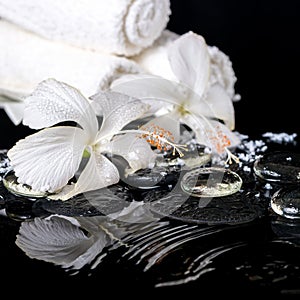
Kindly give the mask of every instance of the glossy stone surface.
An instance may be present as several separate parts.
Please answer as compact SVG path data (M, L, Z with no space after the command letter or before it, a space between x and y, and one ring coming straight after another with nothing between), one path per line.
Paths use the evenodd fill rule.
M232 195L222 197L206 198L200 199L197 197L192 197L186 198L184 193L179 191L168 192L164 191L153 191L145 197L145 199L151 210L159 215L189 223L204 224L236 224L249 222L264 214L264 209L259 202L253 193L247 192L238 192Z
M136 189L125 184L126 187L115 186L114 192L109 195L103 190L103 197L99 196L99 191L84 194L64 202L49 201L44 199L12 201L18 197L1 188L2 183L0 179L0 192L3 206L8 208L9 216L0 215L0 233L1 237L4 281L11 282L22 282L26 276L30 288L44 283L47 278L62 282L68 291L73 291L76 284L92 287L97 285L101 281L103 286L111 287L111 283L121 283L121 295L124 287L133 292L138 285L148 291L155 290L158 296L164 289L170 296L182 291L187 295L194 290L200 295L210 295L217 291L219 296L224 297L224 293L232 298L233 294L239 298L243 296L273 298L284 295L299 295L300 270L299 257L300 238L299 233L300 219L291 219L278 215L270 209L271 194L283 186L276 183L257 179L252 168L252 161L259 155L264 154L263 148L286 150L289 146L292 151L295 145L277 144L266 141L265 145L259 142L249 144L245 155L235 169L229 167L243 178L243 185L241 190L229 196L206 198L193 197L181 190L179 181L173 186L159 186L154 189ZM43 206L47 202L46 208L55 213L61 213L73 216L77 213L86 224L93 224L91 213L97 214L106 207L108 212L131 203L132 199L137 200L137 194L140 201L149 201L122 219L112 220L101 215L99 225L94 227L93 235L87 236L88 231L83 227L83 243L77 243L78 237L64 227L47 227L47 231L40 231L40 243L32 244L32 249L59 259L63 256L67 263L75 260L81 263L89 257L94 258L94 262L77 270L61 269L37 260L22 256L16 248L16 237L20 224L31 224L33 216L41 216L45 213ZM153 215L160 217L154 222L146 223L129 223L131 216L141 218L140 209L147 205ZM60 239L66 237L63 249L55 254L49 240L49 234ZM186 170L179 168L180 179ZM263 193L272 185L268 196ZM16 218L24 222L15 222ZM122 202L123 197L129 201ZM102 248L102 242L107 246ZM81 228L75 232L80 233Z
M120 211L124 208L127 207L132 199L132 196L127 188L119 185L113 185L113 186L106 188L101 189L80 194L66 201L42 199L37 201L36 205L39 205L39 207L49 212L63 215L76 217L77 216L87 216L108 215Z
M271 207L275 213L286 218L293 219L300 219L300 187L298 186L294 186L290 187L286 187L279 190L275 192L271 199Z
M177 179L179 175L180 168L174 166L170 167L166 166L155 166L152 168L147 168L138 170L131 174L126 174L126 168L128 167L128 163L122 158L117 156L112 156L111 160L119 170L120 178L120 183L126 185L131 188L136 189L145 190L149 189L153 189L170 184L174 183Z
M181 186L182 190L191 195L195 197L218 197L227 196L236 193L241 188L242 184L242 180L240 176L236 173L228 169L221 168L215 167L209 167L205 168L198 168L187 172L183 177L181 181Z
M168 168L164 167L155 167L151 169L143 169L139 170L134 173L129 175L126 177L122 177L122 181L126 184L134 188L143 189L151 189L160 187L168 184L176 180L177 176L176 171L173 171Z
M264 154L264 155L255 161L253 168L256 175L260 178L267 181L274 182L283 183L281 184L289 183L300 183L300 154L291 152L283 151L277 151Z
M21 196L33 198L42 198L47 196L47 193L33 190L31 187L25 184L21 184L17 182L17 179L13 172L9 172L11 173L6 174L3 179L3 183L6 189L10 192L18 196Z
M182 153L185 154L181 157L176 153L175 157L171 152L164 155L158 156L156 163L157 166L165 166L163 167L172 166L177 166L190 168L198 166L202 166L210 162L211 160L211 153L208 152L205 146L198 144L188 144L187 147L187 151L183 150Z

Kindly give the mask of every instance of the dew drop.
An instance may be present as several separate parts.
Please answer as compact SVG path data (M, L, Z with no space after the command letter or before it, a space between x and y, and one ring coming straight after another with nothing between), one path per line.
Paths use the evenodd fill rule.
M217 167L207 167L205 168L198 168L187 172L183 177L181 182L181 186L182 190L191 195L195 197L220 197L230 195L235 193L240 190L242 184L242 180L240 176L236 173L228 169Z
M271 199L271 207L275 213L284 217L291 219L300 219L300 188L297 186L294 186L290 187L286 187L279 190L274 193Z

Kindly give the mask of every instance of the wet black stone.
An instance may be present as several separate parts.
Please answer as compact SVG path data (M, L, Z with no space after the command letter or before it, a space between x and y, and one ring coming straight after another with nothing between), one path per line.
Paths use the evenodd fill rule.
M12 219L19 221L30 219L38 216L40 217L48 215L48 213L42 210L34 210L33 207L35 204L36 199L22 196L17 196L11 193L4 187L3 182L0 182L0 208L5 210L7 216Z
M254 193L241 191L229 196L208 198L188 197L188 198L180 191L176 191L168 192L164 190L160 191L151 191L144 199L148 204L150 209L154 212L160 215L185 222L200 224L238 224L252 221L263 216L267 213L265 204L260 202Z
M66 201L56 200L42 199L37 201L35 207L33 208L37 209L41 209L46 211L49 213L54 214L58 214L68 216L90 216L101 215L101 213L86 200L84 199L77 198L75 199L71 199Z
M265 154L254 162L254 171L257 176L262 179L266 181L273 182L277 182L283 184L291 184L300 183L300 154L292 152L286 151L277 151L271 152Z
M177 181L179 174L176 169L172 170L172 168L160 167L155 167L152 169L143 169L139 170L133 174L129 175L125 178L123 178L123 182L132 188L145 189L153 189L168 185L174 185Z
M165 152L162 156L158 158L156 164L159 166L176 166L181 167L190 165L194 167L198 166L207 165L211 162L211 154L207 152L209 150L206 146L196 143L190 143L185 145L187 150L183 149L181 151L183 155L181 158L180 155L176 150L175 154L172 149Z
M127 287L137 283L143 287L151 287L165 279L182 279L178 285L155 289L160 294L162 290L176 293L180 288L188 294L194 286L196 292L209 293L219 290L222 297L227 290L229 295L238 290L241 296L252 294L256 296L264 294L269 297L281 295L299 294L300 271L299 254L299 222L279 216L271 211L269 205L270 197L262 194L268 190L264 187L267 183L273 186L270 195L280 187L280 183L263 180L253 186L253 171L241 173L245 164L235 171L243 178L243 199L227 199L223 196L218 203L211 202L201 208L199 206L199 200L182 198L182 193L172 188L160 187L149 190L140 190L127 186L129 191L122 195L122 188L118 192L121 198L130 195L135 199L138 194L142 200L146 199L151 210L170 219L162 219L149 231L127 232L126 238L122 239L126 244L115 242L112 250L102 253L106 255L101 264L92 270L88 268L84 274L70 277L72 287L77 282L86 280L89 285L99 284L99 279L106 283L119 281ZM10 255L0 257L9 257L7 270L12 271L12 283L20 271L12 269L11 257L16 265L17 256L11 254L15 237L18 232L18 223L4 216L0 216L3 249ZM37 269L49 275L47 264L38 265L38 260L33 260L25 266L36 274L42 273L33 271ZM45 200L32 201L31 211L35 216L44 212L42 204ZM5 205L12 197L2 190L0 181L0 194ZM115 201L104 201L109 212L114 204L118 207L119 200L117 196ZM55 269L51 278L65 278L65 270L60 273ZM144 270L144 266L152 261L151 269ZM279 150L285 149L287 145L278 145ZM166 198L170 194L170 198L163 202L159 199ZM88 192L83 195L78 195L78 199L85 197ZM234 212L241 211L242 218ZM87 199L89 208L93 203ZM217 226L207 226L210 222ZM130 202L132 198L130 196L126 199ZM254 216L255 222L249 222ZM21 265L21 270L28 270ZM210 203L215 205L210 208ZM29 209L25 204L24 209ZM251 162L247 166L252 167ZM7 271L4 273L7 279ZM92 192L89 196L94 197ZM58 208L54 209L60 213Z
M271 199L271 208L278 214L284 217L292 219L296 219L300 220L300 187L297 185L289 186L282 188L281 188L274 193Z
M63 215L68 216L98 216L111 214L120 211L129 205L131 200L132 200L132 196L128 188L120 185L113 185L113 186L93 191L87 192L83 194L78 195L72 198L65 201L57 200L44 199L36 201L39 207L49 212Z
M19 197L26 197L35 199L38 198L42 198L46 197L48 193L44 192L41 192L33 191L31 187L25 184L22 184L18 183L17 178L14 173L15 172L11 170L4 175L3 180L3 184L8 191L13 194Z

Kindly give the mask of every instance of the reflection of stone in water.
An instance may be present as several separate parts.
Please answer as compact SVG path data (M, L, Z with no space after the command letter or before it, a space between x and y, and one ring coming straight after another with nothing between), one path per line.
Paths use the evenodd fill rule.
M224 255L222 258L225 265L224 267L228 267L227 263L230 263L230 268L234 267L236 272L239 276L240 280L243 279L249 284L252 289L259 287L262 292L266 292L266 295L270 296L274 294L283 296L284 295L294 295L300 293L299 286L300 279L299 256L299 248L294 244L288 241L280 240L270 241L260 242L240 248L238 252L228 252L229 255ZM237 263L239 259L240 264Z
M31 200L26 197L17 197L12 194L8 194L5 198L5 202L4 206L6 215L11 219L19 221L27 220L32 219L38 216L44 217L49 215L50 213L37 206L35 208L35 201Z
M201 224L238 224L252 221L259 217L263 216L265 209L252 192L238 192L232 195L220 197L214 197L203 207L199 206L199 201L202 201L197 197L190 197L186 200L183 200L185 196L179 192L174 192L168 193L164 191L151 191L145 198L145 202L148 202L149 208L154 212L160 215L185 222Z
M299 231L300 225L300 220L298 219L291 219L285 218L281 216L276 215L276 216L271 222L271 226L274 233L279 237L283 239L288 240L299 245L300 245L300 229Z
M3 196L0 195L0 209L3 209L4 207L5 202Z
M254 166L254 171L257 176L267 181L277 182L282 183L293 183L300 182L300 154L296 153L289 152L283 151L278 151L274 152L271 152L264 155L255 161Z
M191 195L197 197L220 197L230 195L236 193L241 188L242 184L242 180L240 176L236 173L228 169L213 167L209 167L207 168L198 168L190 171L185 174L182 179L181 184L182 190Z
M284 217L292 219L300 219L300 190L299 186L290 186L292 187L287 187L279 189L279 190L274 193L271 199L271 207L275 213Z

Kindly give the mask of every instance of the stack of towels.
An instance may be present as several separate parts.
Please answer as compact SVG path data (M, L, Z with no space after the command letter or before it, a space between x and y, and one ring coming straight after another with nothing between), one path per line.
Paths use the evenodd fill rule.
M67 83L77 88L87 97L92 96L100 90L108 89L113 81L125 74L147 73L159 75L172 80L172 73L168 64L166 50L169 44L178 38L177 34L166 29L171 14L170 0L42 0L0 0L0 105L16 125L21 122L23 114L23 98L32 92L39 82L48 78L53 78ZM234 84L236 80L229 58L216 47L209 47L212 64L212 74L211 79L221 83L232 98L237 97L234 93Z

